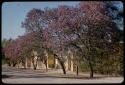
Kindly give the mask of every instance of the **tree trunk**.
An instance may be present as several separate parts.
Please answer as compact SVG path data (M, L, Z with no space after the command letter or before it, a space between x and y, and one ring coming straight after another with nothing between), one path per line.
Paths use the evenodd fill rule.
M12 66L15 67L16 66L16 62L13 61L13 62Z
M8 62L8 65L11 66L11 62Z
M17 68L19 68L19 61L17 64Z
M37 60L35 60L33 64L34 70L36 70L37 66Z
M48 69L49 68L48 63L48 52L46 50L44 51L46 59L45 61L46 69Z
M67 74L66 73L64 62L63 63L60 59L59 61L63 71L63 74Z
M36 70L36 65L34 65L34 70Z
M15 64L13 62L13 67L15 67Z
M27 56L25 59L25 68L26 70L28 66L27 63Z
M34 70L36 70L36 67L34 67Z
M78 75L78 66L77 64L76 73L77 71L77 77Z
M37 63L38 59L37 56L34 56L33 62L34 68L35 71L37 67Z
M46 64L48 64L46 59L45 63L46 67L46 71L48 71L48 65Z
M59 58L55 53L54 56L56 58L57 58L62 68L63 72L63 74L66 74L65 66L64 62L60 59Z
M92 63L89 61L90 73L90 78L93 78L93 70Z
M79 62L77 59L76 69L76 73L78 77L79 70L78 72L79 66L78 68Z

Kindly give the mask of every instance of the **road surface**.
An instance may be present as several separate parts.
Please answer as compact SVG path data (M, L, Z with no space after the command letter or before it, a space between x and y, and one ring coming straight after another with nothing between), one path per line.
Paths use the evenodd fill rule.
M60 84L71 84L86 83L122 83L124 79L123 77L108 77L97 75L96 78L91 79L89 78L89 74L83 74L81 78L81 76L77 77L72 77L74 76L72 72L72 74L69 73L66 75L65 76L59 71L52 70L47 72L44 70L38 70L34 71L30 69L19 69L11 67L3 66L2 67L2 82L4 83L19 84L54 84L52 83L57 84L58 82L58 84L62 83Z

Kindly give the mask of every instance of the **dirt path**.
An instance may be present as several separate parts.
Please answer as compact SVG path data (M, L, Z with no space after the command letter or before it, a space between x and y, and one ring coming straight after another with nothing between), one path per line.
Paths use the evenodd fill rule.
M50 83L48 84L55 83L64 83L62 84L69 83L120 83L125 79L122 77L108 77L100 75L97 75L96 73L95 78L91 79L89 78L89 74L87 73L81 74L78 76L74 75L76 74L72 72L67 72L67 75L63 75L61 70L48 70L48 72L47 72L44 70L38 70L34 71L30 69L24 70L26 69L18 69L10 67L4 66L2 66L2 77L3 77L2 79L3 83L18 83L16 84L21 83L35 83L33 84L42 83Z

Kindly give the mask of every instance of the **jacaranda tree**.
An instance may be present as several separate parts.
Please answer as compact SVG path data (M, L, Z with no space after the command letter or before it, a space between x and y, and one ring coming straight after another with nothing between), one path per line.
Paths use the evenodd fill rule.
M39 53L42 58L43 54L42 51L46 51L46 53L51 52L58 60L62 68L64 74L66 74L65 66L65 62L67 58L69 48L71 50L72 50L74 57L76 60L78 62L82 61L86 63L90 69L90 75L91 79L93 77L93 73L96 72L100 71L101 66L109 65L110 64L106 62L106 58L107 59L111 60L112 64L112 66L117 66L113 64L116 61L118 62L117 65L120 65L116 68L121 69L122 67L121 63L118 60L122 61L122 52L117 53L122 49L121 44L119 46L119 42L123 37L123 31L118 29L123 27L123 10L120 9L120 10L115 7L116 1L115 3L111 2L101 1L83 1L85 2L80 2L78 6L74 7L68 6L63 5L56 8L46 8L43 10L34 8L28 12L26 17L24 21L22 23L22 27L26 29L26 33L25 35L18 38L13 42L7 46L5 48L5 55L12 59L23 58L24 58L30 55L31 52L34 48ZM109 70L109 66L105 67ZM118 70L119 73L122 70ZM117 56L116 60L114 58ZM78 73L78 69L77 70L77 75ZM78 67L78 63L77 63L77 67Z

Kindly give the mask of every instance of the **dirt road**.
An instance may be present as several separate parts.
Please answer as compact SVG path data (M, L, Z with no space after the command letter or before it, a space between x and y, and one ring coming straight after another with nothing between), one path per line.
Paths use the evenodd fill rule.
M100 75L95 75L95 78L91 79L88 76L90 75L86 73L87 74L81 74L77 77L72 73L69 72L67 75L63 75L61 71L61 70L56 71L54 70L48 70L48 72L47 72L44 70L38 70L34 71L30 69L24 70L26 69L18 69L10 67L4 66L2 66L2 82L4 83L19 84L19 83L24 84L28 83L32 84L36 84L41 83L39 84L43 83L42 84L48 83L46 84L60 83L67 84L71 83L69 84L80 83L122 83L124 79L123 77L107 77Z

